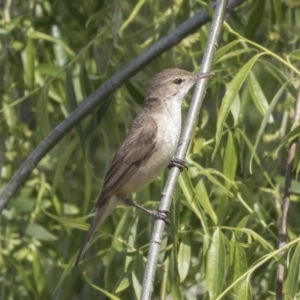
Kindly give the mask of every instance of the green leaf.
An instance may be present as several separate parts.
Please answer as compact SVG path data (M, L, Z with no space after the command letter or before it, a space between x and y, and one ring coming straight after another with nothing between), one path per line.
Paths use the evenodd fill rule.
M215 299L222 291L224 283L225 275L225 262L226 258L225 247L223 237L221 232L219 228L217 228L214 233L212 239L209 249L206 256L206 280L208 292L211 299Z
M239 94L237 94L233 101L231 106L230 109L232 115L234 120L234 125L237 125L240 117L241 103L240 97Z
M132 210L129 209L124 213L119 221L116 229L114 233L113 247L119 252L123 250L123 245L120 241L119 238L120 238L126 229L127 232L127 226L126 226L129 222L130 219L129 218L132 214Z
M300 244L299 242L292 257L291 262L288 269L288 275L285 282L284 283L284 293L288 295L291 299L294 299L298 291L299 280L300 268Z
M238 292L236 300L250 300L254 298L252 298L251 287L248 277L242 282L242 283Z
M251 15L249 17L245 32L245 36L250 39L251 39L261 24L261 20L264 13L264 11L265 1L256 1L254 2L253 2Z
M237 45L241 43L240 42L239 40L235 40L218 49L215 55L215 56L214 60L216 64L217 63L221 61L222 61L223 57L228 53L230 54L232 51L231 49Z
M46 278L43 275L44 272L42 264L42 260L40 256L38 251L34 251L33 254L33 259L32 263L33 269L33 274L36 288L39 294L40 293L41 293L45 287L46 282Z
M48 241L48 242L52 241L52 242L57 240L57 237L55 236L47 230L47 229L40 225L35 223L28 223L25 230L26 235L31 236L39 240Z
M270 105L263 119L258 133L257 136L252 152L249 164L250 172L252 172L252 161L254 157L254 154L258 145L259 141L260 140L263 133L270 117L275 107L287 85L289 84L291 80L289 80L281 87L272 100Z
M241 244L237 241L236 240L234 234L231 241L231 250L232 262L233 266L232 268L233 278L233 282L237 280L239 278L246 272L248 268L246 255L244 249ZM237 291L239 290L241 283L242 282L238 282L234 287L234 290Z
M261 114L263 116L265 115L269 107L269 106L268 102L260 85L252 71L250 71L249 74L247 81L249 90L253 100L258 110ZM274 123L274 119L272 115L271 115L268 121L268 123Z
M181 281L182 283L188 274L190 268L191 254L191 248L190 239L188 234L184 234L179 246L178 259L178 271L180 279L180 283Z
M234 100L241 88L241 87L249 73L260 56L261 56L267 53L259 53L253 57L240 69L236 75L232 80L226 87L226 91L222 101L221 107L219 111L217 123L216 140L215 149L214 147L213 158L220 144L224 123L225 125L225 120L230 110L230 108Z
M122 38L123 32L136 17L139 11L142 7L146 1L147 0L139 0L136 4L128 18L123 23L120 29L119 30L119 34Z
M63 177L64 172L65 168L68 163L69 159L70 159L71 155L77 146L78 145L78 141L77 140L73 140L66 148L59 157L56 165L55 172L53 179L52 186L52 194L54 194L58 185Z
M134 260L134 265L132 275L132 281L136 297L138 300L140 297L142 285L143 274L144 270L143 261L143 256L139 253L138 253Z
M25 77L27 85L29 90L33 90L34 89L35 77L35 67L36 51L36 47L35 42L31 39L27 39L27 44L25 50L22 54L24 70L25 70Z
M86 22L85 26L86 28L94 26L98 26L99 20L105 19L103 18L110 12L114 5L111 3L107 3L106 7L103 8L97 12L89 16L88 20Z
M77 103L73 82L72 76L72 72L68 67L66 74L66 99L69 112L70 113L76 109L77 107ZM75 127L78 136L82 151L84 158L85 156L85 140L81 123L78 123Z
M225 152L223 162L223 173L229 180L233 182L235 178L236 171L237 165L237 154L234 143L233 139L232 134L229 130L228 132L228 136L226 148L225 147ZM231 182L226 181L225 184L228 189L231 185Z
M128 288L128 287L131 283L130 279L126 276L124 276L117 286L115 290L115 293L119 293Z
M110 106L112 102L112 101L111 97L108 97L105 101L101 103L100 107L97 109L96 113L92 118L86 127L84 131L84 135L86 139L89 138L94 131L101 122L106 114L108 109Z
M67 227L80 229L84 230L88 230L89 226L87 223L77 219L66 218L55 215L48 212L42 208L41 209L45 215L46 215L57 221Z
M210 236L209 231L204 214L203 213L200 206L199 207L199 202L194 196L193 188L189 180L189 177L187 176L187 172L183 172L179 178L179 184L190 208L197 216L200 220L204 231L208 236Z
M95 289L100 292L108 298L108 299L113 300L121 300L121 299L117 297L105 290L101 288L94 284L93 283L87 276L85 272L84 271L83 275L88 284Z
M204 183L203 180L199 180L199 181L196 187L195 192L198 199L198 200L204 209L205 211L210 217L216 226L218 222L218 219L212 206L211 205L207 191Z
M39 139L42 140L50 131L50 127L48 108L48 86L45 86L42 90L39 95L38 100L36 111L37 127L39 135Z
M59 39L53 37L44 33L37 31L36 31L32 28L30 28L27 33L27 36L32 39L39 39L51 42L55 44L59 45L71 56L75 56L75 53L64 43Z
M289 59L292 58L298 60L300 60L300 50L296 50L292 52L288 55Z
M275 151L275 155L277 155L280 150L285 146L289 146L295 139L299 137L300 133L300 125L298 125L285 136L281 141L279 145L276 149Z

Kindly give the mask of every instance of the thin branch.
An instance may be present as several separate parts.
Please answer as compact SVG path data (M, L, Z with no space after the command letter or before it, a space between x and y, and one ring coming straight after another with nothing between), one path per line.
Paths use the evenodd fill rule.
M290 192L292 177L292 173L294 160L296 153L297 144L297 140L294 140L290 145L288 152L287 164L286 166L285 181L284 194L282 204L282 213L280 225L279 248L283 248L286 244L287 232L287 218L290 202ZM279 262L277 269L276 292L276 300L283 300L283 292L284 270L284 265ZM298 95L296 103L293 124L293 128L299 125L300 117L300 87L298 90ZM280 254L281 258L284 255L285 251L281 251Z
M207 83L207 79L203 79L196 86L187 116L185 125L182 132L175 158L184 159L188 150L192 135L196 127L200 110L202 105L206 90ZM161 243L165 227L165 222L161 220L156 220L153 231L150 244L147 262L145 270L141 295L140 299L146 300L151 298L156 267ZM227 0L218 0L217 3L209 37L202 62L200 73L209 72L211 71L211 66L221 33L223 23L226 10ZM174 189L180 173L179 168L171 168L163 193L159 208L160 211L169 211L172 199Z
M134 59L118 73L112 77L89 97L61 123L50 132L50 133L27 158L10 180L0 194L0 210L1 212L8 202L27 178L33 169L37 166L39 162L62 138L84 118L94 111L100 104L105 99L119 88L122 84L161 54L180 42L184 38L204 24L208 22L210 18L207 13L203 10L179 26L172 32L168 35L160 40L143 53ZM231 0L228 9L232 10L246 0Z

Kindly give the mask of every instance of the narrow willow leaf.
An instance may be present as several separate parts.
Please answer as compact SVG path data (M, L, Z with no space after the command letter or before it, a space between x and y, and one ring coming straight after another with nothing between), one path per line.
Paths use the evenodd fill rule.
M144 100L144 96L138 89L134 84L129 81L127 81L126 83L125 81L125 86L132 99L139 105L141 106L143 104Z
M126 289L130 284L131 283L129 278L126 276L124 276L117 286L115 290L115 293L119 293Z
M251 286L248 277L242 282L242 283L238 292L236 300L250 300L252 299Z
M232 193L228 190L222 182L217 179L217 176L223 178L226 182L227 178L220 172L219 172L215 169L207 169L202 167L194 161L188 159L186 160L195 166L195 168L190 166L189 172L191 172L193 177L200 176L198 175L203 175L207 177L212 183L222 190L222 192L230 197L233 197Z
M224 241L222 234L219 228L217 228L214 233L212 239L206 258L206 282L209 294L211 299L215 299L222 291L224 282L225 274L225 261L226 257Z
M249 74L247 81L249 90L253 100L258 110L261 114L263 116L265 115L269 107L269 106L268 102L260 85L252 71L250 71ZM270 117L268 121L268 123L274 123L274 119L272 115L270 115Z
M30 28L27 33L27 36L32 39L39 39L51 42L59 45L71 56L75 56L75 53L64 43L59 39L54 38L51 36L41 32L37 31L36 31L32 28Z
M210 217L214 223L216 226L218 222L218 219L212 206L211 205L207 192L205 185L203 181L204 180L200 180L196 187L195 191L197 196L198 200L204 209L205 211Z
M32 267L33 265L33 275L36 288L39 293L41 293L45 287L46 281L46 277L43 276L43 274L45 270L43 270L43 267L41 263L42 262L42 258L40 256L38 251L35 251L31 254L33 254Z
M254 145L249 164L250 171L252 174L252 163L256 149L263 133L268 122L269 118L281 96L286 87L290 82L292 80L289 80L281 87L272 100L270 105L263 119Z
M215 63L220 62L226 53L230 53L232 48L236 46L236 45L241 43L240 42L239 40L235 40L217 50L216 54L214 59Z
M237 125L239 121L240 115L240 110L241 106L240 102L241 103L239 94L237 94L233 101L231 106L230 109L232 115L234 120L234 125Z
M264 12L265 1L257 1L253 3L252 7L252 11L247 24L245 31L245 36L250 39L252 38L257 29L261 24L261 22Z
M39 75L44 75L51 76L62 81L66 80L65 79L65 75L62 69L58 66L56 66L48 64L40 64L34 68L38 76L39 80L41 80L41 76ZM44 84L45 82L40 81L39 83Z
M191 254L191 248L190 239L188 234L184 234L179 247L178 258L178 271L180 279L180 282L183 282L187 275L189 271L190 266Z
M48 212L41 207L42 212L46 215L55 220L59 222L65 226L84 230L88 230L89 226L87 223L77 219L74 219L62 217L52 214Z
M217 124L216 139L215 150L214 148L213 157L215 155L221 140L222 133L225 120L228 114L233 101L238 93L248 74L260 56L267 54L263 52L258 54L253 57L243 66L232 80L226 87L226 92L223 98L220 110L218 116Z
M143 257L142 255L138 253L134 260L134 265L132 275L132 281L136 297L138 299L140 298L142 283L143 274L144 270L143 263Z
M284 283L284 292L293 300L298 290L299 279L300 269L300 243L298 243L298 244L293 255L291 262L288 269L288 275L286 280Z
M223 163L223 173L229 180L233 182L235 178L236 171L238 158L237 159L237 154L233 139L232 134L229 130L228 132L228 137L226 146L225 151ZM231 182L225 181L225 185L228 189L231 185Z
M123 250L123 245L120 241L119 238L124 232L124 230L127 230L128 218L132 213L133 212L129 209L124 213L118 223L118 225L115 231L114 236L113 242L112 244L115 249L119 252Z
M278 147L276 148L275 153L277 155L279 151L280 151L282 147L287 146L298 137L299 137L300 133L300 125L298 125L285 136L281 141Z
M28 272L27 268L25 269L21 266L23 265L19 262L15 260L11 260L11 263L17 271L18 276L20 276L22 280L22 286L24 285L28 291L31 291L32 293L36 293L35 288L33 282L28 276Z
M111 100L112 100L110 96L109 98L104 101L97 110L96 112L96 116L93 116L92 118L86 127L84 131L84 135L86 139L90 137L90 136L101 122L103 118L106 114L108 109L110 106L112 102Z
M83 274L83 275L88 284L92 287L100 292L108 298L108 299L113 300L121 300L121 299L117 297L105 290L101 288L94 284L93 283L87 276L85 271Z
M110 12L114 5L114 3L109 3L111 4L108 4L100 10L97 12L93 14L91 14L85 24L86 28L90 27L91 26L96 25L100 22L98 21L101 20L108 15L109 12L109 10Z
M90 165L86 162L84 164L84 178L85 182L84 191L84 201L83 206L82 204L83 210L80 212L84 215L86 215L88 212L90 200L92 196L93 184L94 184L93 180L92 173Z
M52 184L52 194L54 194L59 183L63 175L64 170L66 166L71 155L77 146L78 145L78 141L77 140L73 140L66 148L59 157L58 161L57 162L54 176Z
M270 175L266 170L261 162L261 161L257 154L254 151L254 159L268 183L272 188L275 188L273 181L273 179L271 179ZM245 133L241 130L237 128L236 130L240 133L243 138L245 142L245 143L252 152L253 150L253 146L252 144Z
M300 50L296 50L292 52L288 55L289 60L291 58L295 59L300 60Z
M232 262L233 266L232 271L233 275L233 279L232 281L234 282L239 278L246 272L248 267L247 262L246 255L244 249L238 241L234 238L232 240L232 245L231 249L232 253L232 257L233 261ZM234 291L238 291L240 287L241 283L241 281L239 281L234 287Z
M204 231L208 236L210 236L208 227L206 221L205 216L204 216L202 211L198 204L200 202L195 199L192 185L191 184L188 177L187 172L183 172L179 178L179 184L182 191L186 198L187 202L190 207L200 220Z
M51 233L44 227L38 224L34 223L27 223L25 231L26 235L31 236L38 240L41 240L49 242L53 242L57 240L57 237Z
M81 94L82 94L84 98L86 98L90 95L92 94L93 90L92 84L90 80L88 72L83 62L80 67L80 71L79 75L80 83Z
M64 40L62 31L60 26L53 24L51 27L51 33L53 38L59 41L60 41L60 43L54 43L53 46L54 57L56 64L60 66L62 68L66 66L68 62L70 54L69 52L68 54L68 49L64 47L64 45L62 42Z
M129 236L127 240L127 244L129 249L134 249L135 247L135 243L138 232L139 234L138 229L139 215L137 215L132 226L131 225ZM130 266L134 258L133 256L127 255L126 254L125 262L125 266L124 268L125 272L128 272ZM131 210L127 210L131 213L133 212Z
M249 215L246 216L240 221L236 227L236 228L241 229L245 228L249 219ZM238 230L236 230L235 234L238 238L242 238L241 237L243 233L242 231Z
M238 57L243 54L245 53L249 54L252 50L253 51L257 52L257 49L251 48L247 48L243 49L240 49L232 51L226 54L225 54L216 61L216 63L218 63L222 61L226 60L233 57Z
M36 51L36 47L35 43L31 38L27 39L27 44L25 50L22 54L23 63L25 74L26 83L30 91L34 89L35 75L35 67Z
M69 112L70 113L77 108L77 102L74 88L72 76L72 72L70 68L68 68L66 74L66 99ZM85 144L84 140L85 140L82 127L80 121L75 127L80 143L81 148L84 158L85 156Z
M47 136L50 131L50 125L48 111L48 86L47 86L42 89L42 90L38 98L38 101L36 110L37 128L39 136L40 141L41 140L46 136Z
M127 19L127 20L124 21L120 29L119 30L119 34L122 38L123 32L128 25L132 22L138 13L139 11L146 1L147 0L139 0L133 9L131 13Z
M276 26L277 26L280 31L281 29L282 24L283 26L282 17L282 12L283 14L282 5L282 1L280 0L273 0L272 3L273 5L276 18Z
M287 81L290 79L278 66L266 60L261 60L259 63L263 65L263 69L270 73L272 77L276 78L282 85ZM288 85L286 88L292 96L296 98L297 96L297 91L293 85Z

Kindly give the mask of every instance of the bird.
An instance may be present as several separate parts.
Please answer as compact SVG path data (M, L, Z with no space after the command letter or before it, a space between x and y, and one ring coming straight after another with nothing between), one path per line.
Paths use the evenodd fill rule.
M95 207L95 214L87 233L76 260L75 267L80 262L86 251L89 242L97 229L104 221L121 200L136 206L127 196L138 191L149 184L156 179L159 174L167 167L176 151L181 131L181 110L184 97L195 83L202 79L213 75L215 73L205 73L195 74L181 69L171 68L162 71L155 75L148 86L144 102L139 113L134 120L130 129L119 149L116 153L108 170L105 176L103 187L97 199ZM180 167L182 162L175 160L175 165Z

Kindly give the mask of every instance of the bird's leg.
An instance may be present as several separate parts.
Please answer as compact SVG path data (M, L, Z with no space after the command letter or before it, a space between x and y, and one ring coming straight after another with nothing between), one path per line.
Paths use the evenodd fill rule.
M170 225L170 222L168 218L168 213L170 212L166 211L154 210L149 210L131 200L132 199L126 198L122 200L126 203L126 204L131 205L147 213L156 219L158 219L162 220L168 225Z
M186 164L184 160L177 158L173 158L168 165L169 170L170 169L174 167L178 167L181 173L184 169L186 169L188 170L188 166Z

